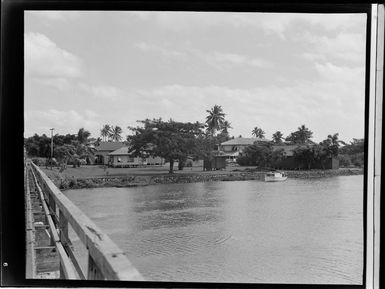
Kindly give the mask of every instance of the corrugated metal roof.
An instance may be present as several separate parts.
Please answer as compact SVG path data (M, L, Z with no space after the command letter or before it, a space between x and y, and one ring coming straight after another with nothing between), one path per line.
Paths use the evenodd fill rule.
M226 145L250 145L255 144L253 143L257 141L266 142L270 142L270 140L263 138L245 138L241 137L243 138L235 138L222 143L221 142L221 146Z
M109 155L131 155L128 152L129 147L127 146L123 146L125 147L122 147L108 154Z
M124 146L124 143L122 142L100 142L99 146L96 147L96 150L99 151L111 151L111 152L116 150Z

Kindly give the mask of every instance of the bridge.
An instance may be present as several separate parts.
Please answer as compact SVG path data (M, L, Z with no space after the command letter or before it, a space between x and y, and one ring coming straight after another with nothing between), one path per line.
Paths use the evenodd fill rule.
M26 278L56 278L61 279L144 281L143 277L128 259L124 252L79 209L60 191L41 169L27 159L24 171L26 235ZM70 238L69 229L75 233L85 248L82 255L86 254L86 266L82 266L82 259L75 251Z

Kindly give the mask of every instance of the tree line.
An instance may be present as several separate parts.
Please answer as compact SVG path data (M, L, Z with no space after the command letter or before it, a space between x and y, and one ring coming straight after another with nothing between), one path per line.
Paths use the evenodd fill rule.
M160 156L170 163L169 171L173 172L174 161L178 159L178 168L182 169L188 158L201 159L211 159L214 155L218 145L232 138L229 133L232 124L226 120L226 115L220 105L214 105L211 109L206 111L207 115L204 122L180 122L172 120L152 119L139 120L137 127L127 127L132 134L127 136L126 143L130 148L130 152L134 156ZM338 133L329 136L317 145L311 140L313 133L303 124L294 132L284 138L282 132L278 131L274 133L271 142L257 142L245 149L243 153L238 159L238 163L242 165L262 165L267 166L284 158L285 154L283 150L274 150L272 145L292 144L299 145L294 151L295 158L310 167L314 162L338 156L340 144L344 144L343 159L345 163L356 164L363 159L363 148L358 152L360 141L356 140L349 146L338 139ZM53 137L54 143L54 157L61 162L73 162L77 159L82 159L90 163L93 156L93 152L90 146L90 140L97 146L102 141L122 141L122 127L106 124L102 126L98 139L90 138L90 132L81 127L77 134L56 135ZM40 136L36 135L25 139L25 147L29 157L50 157L50 144L51 138L44 135ZM257 138L264 139L265 133L260 127L255 127L251 133ZM357 153L362 154L362 158L353 158Z

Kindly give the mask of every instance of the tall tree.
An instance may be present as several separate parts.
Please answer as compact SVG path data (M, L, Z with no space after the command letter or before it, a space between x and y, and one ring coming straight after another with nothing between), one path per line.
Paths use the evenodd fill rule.
M327 139L323 140L320 144L324 150L325 150L328 157L338 157L339 147L341 143L341 142L338 138L338 133L333 134L335 135L328 135Z
M109 124L105 124L105 126L104 124L101 130L101 136L103 139L103 141L109 140L108 139L110 135L111 130L111 126Z
M230 123L226 120L224 120L223 124L222 122L221 130L222 130L221 132L225 134L228 134L228 129L229 129L233 128L231 127L231 123Z
M317 156L315 154L315 148L308 145L306 146L299 146L293 151L294 157L297 161L299 161L302 165L308 169L310 169L312 165L315 161Z
M101 141L103 140L99 137L98 137L95 142L94 144L95 146L99 146Z
M273 137L273 142L276 144L282 144L283 134L279 131L277 131L277 132L273 134L272 139Z
M121 137L122 132L122 128L118 126L112 126L110 132L109 136L111 137L112 141L118 141L122 140L122 135Z
M298 130L290 134L286 139L286 141L288 141L294 144L305 144L309 143L311 138L312 138L313 132L308 129L305 125L303 125L299 127L298 126Z
M127 137L127 139L130 145L130 152L138 156L143 156L144 154L148 154L165 158L170 164L169 172L173 173L174 160L178 160L182 162L187 159L187 156L196 154L199 147L198 144L198 136L202 135L203 124L197 122L195 123L184 123L171 120L165 122L160 119L155 119L151 120L147 119L137 122L142 123L143 127L130 127L130 129L134 134Z
M88 130L87 132L84 128L80 128L82 129L79 129L77 136L78 141L82 144L86 144L88 138L91 134Z
M264 138L265 133L261 128L255 127L252 131L252 135L253 135L257 138Z
M255 165L263 167L265 167L269 166L272 159L273 152L271 144L267 143L257 143L257 142L252 145L247 146L242 153L239 164L244 165Z
M209 114L208 115L206 118L206 123L208 127L208 131L212 133L212 134L216 134L214 133L221 128L225 120L224 117L225 117L225 113L223 111L222 107L218 105L214 105L214 106L211 110L207 110L205 111Z

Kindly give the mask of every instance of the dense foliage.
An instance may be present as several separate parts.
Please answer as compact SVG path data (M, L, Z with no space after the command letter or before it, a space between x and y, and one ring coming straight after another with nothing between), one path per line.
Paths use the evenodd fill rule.
M242 153L237 159L237 163L240 165L258 166L263 167L269 167L273 165L281 160L285 157L285 153L283 149L274 150L272 143L263 143L255 142L254 144L247 147L245 149Z
M128 128L135 134L128 136L127 140L130 146L130 151L133 155L140 156L152 155L161 157L170 163L169 173L173 173L174 160L178 160L179 164L184 164L186 161L188 156L198 154L199 141L198 137L202 135L203 124L197 122L195 123L184 123L171 120L166 122L159 119L148 120L138 121L142 126Z
M346 167L352 167L350 166L359 167L363 167L364 165L364 157L365 159L364 150L365 144L364 139L353 139L353 141L348 144L347 144L339 149L339 157L340 165Z
M294 158L301 168L302 167L309 169L315 166L315 164L319 164L324 169L326 161L333 157L338 157L339 148L341 141L338 140L338 133L333 135L330 135L324 140L318 144L311 143L303 144L302 141L306 138L302 138L302 140L293 151ZM254 144L247 147L245 149L237 160L239 165L248 165L266 167L274 166L286 157L284 150L282 149L275 150L274 147L275 142L267 143L255 142ZM277 139L282 136L276 132ZM292 133L292 135L296 135L296 133ZM307 133L308 136L311 135Z
M170 172L173 172L174 161L178 161L179 169L183 169L188 159L200 159L211 161L218 152L218 145L232 138L229 133L232 125L225 119L226 115L220 105L215 105L207 111L205 123L178 122L173 120L165 121L161 119L149 119L138 121L140 125L136 127L128 127L133 134L126 137L130 147L129 151L134 156L155 156L163 158L170 163ZM338 157L341 166L355 166L362 167L364 163L364 139L354 139L349 145L338 139L338 133L331 135L318 144L312 141L313 132L308 129L305 125L301 125L297 130L291 133L285 138L280 130L273 133L271 142L261 141L257 142L245 148L240 154L237 160L237 164L265 167L273 166L286 158L285 149L278 149L277 145L295 145L296 147L293 151L293 156L299 167L311 169L315 165L323 167L329 159ZM122 127L105 124L101 129L99 139L90 138L91 134L82 127L77 134L56 135L53 137L54 147L53 156L61 163L90 163L93 158L94 153L90 145L91 141L97 146L101 141L122 141ZM34 158L40 162L37 158L50 158L51 152L51 138L44 134L40 136L36 134L33 136L25 139L25 147L28 156ZM265 133L261 127L254 127L251 134L257 138L264 138Z
M303 126L298 127L298 130L290 134L285 140L293 144L305 144L309 143L311 138L312 138L313 132L308 129L305 125L301 125Z
M86 163L90 163L93 157L93 153L91 149L87 144L87 140L91 133L81 128L76 135L72 134L61 135L57 134L53 136L53 156L58 162L62 163L81 164L83 159ZM36 158L50 158L51 154L51 137L47 137L44 133L42 136L35 134L35 135L24 140L27 157Z

